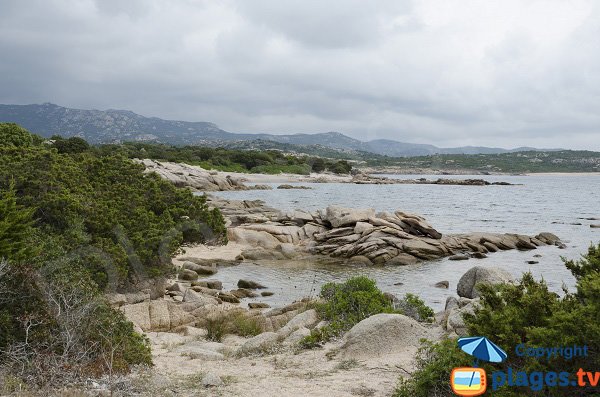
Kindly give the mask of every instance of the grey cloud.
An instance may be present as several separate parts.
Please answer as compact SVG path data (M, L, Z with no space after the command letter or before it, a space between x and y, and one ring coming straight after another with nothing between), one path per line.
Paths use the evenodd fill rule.
M230 131L283 133L337 131L362 139L387 138L442 146L473 145L562 147L600 149L600 113L597 106L600 93L600 8L590 1L562 2L504 0L485 2L464 0L430 1L256 1L79 0L28 1L6 0L0 3L0 103L38 103L48 101L71 107L129 109L145 115L175 119L211 121Z

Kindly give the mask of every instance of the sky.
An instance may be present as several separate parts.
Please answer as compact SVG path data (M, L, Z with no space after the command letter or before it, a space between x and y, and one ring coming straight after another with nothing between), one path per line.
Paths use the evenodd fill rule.
M226 131L250 133L311 133L337 131L365 141L382 138L447 147L468 145L509 147L527 146L600 150L600 1L512 0L371 0L213 0L0 0L0 104L24 104L50 102L69 107L88 109L126 109L147 116L190 121L211 121Z

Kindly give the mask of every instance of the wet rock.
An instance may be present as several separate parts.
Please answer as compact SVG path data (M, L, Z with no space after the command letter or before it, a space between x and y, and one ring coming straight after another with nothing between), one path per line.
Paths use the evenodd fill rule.
M526 263L529 264L537 264L540 262L536 260L527 260Z
M390 259L386 262L386 265L395 266L401 266L412 265L417 264L419 260L414 256L409 254L403 253L399 253L399 254Z
M441 281L434 284L434 287L439 288L443 288L448 289L449 287L449 281Z
M298 185L282 184L277 187L277 189L298 189L309 190L313 188L309 187L300 185Z
M253 298L259 296L258 294L248 289L242 288L239 289L230 291L230 294L240 299L247 298Z
M257 282L250 280L240 279L237 284L238 288L255 289L262 289L266 288L266 287Z
M259 309L270 308L270 305L266 303L262 302L251 302L247 304L250 309Z
M551 233L547 232L543 232L534 237L536 237L539 240L549 245L556 245L556 243L560 243L561 240L555 235Z
M590 224L590 228L600 228L600 224Z
M359 255L349 258L348 263L356 265L360 265L369 266L373 265L373 263L368 257L360 255Z
M269 291L262 291L260 295L264 297L268 297L274 295L274 293Z
M459 254L451 256L447 259L454 261L458 261L471 259L469 255L462 254Z
M487 255L485 253L479 252L473 252L471 256L474 258L479 259L483 259L487 258Z
M238 304L236 303L240 303L240 302L239 298L234 295L230 293L224 292L219 292L218 296L217 297L224 302L233 303Z
M222 290L223 286L221 281L215 280L203 280L199 281L195 281L191 283L192 286L196 286L217 290Z

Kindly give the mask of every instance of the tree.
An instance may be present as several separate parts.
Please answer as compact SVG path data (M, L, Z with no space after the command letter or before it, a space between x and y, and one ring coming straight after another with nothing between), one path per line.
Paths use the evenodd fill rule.
M316 158L313 163L312 166L312 171L318 173L319 173L325 170L326 169L326 165L324 160L321 158Z
M16 147L30 146L33 144L34 140L32 135L25 129L15 123L0 123L0 145L5 146L18 146Z
M16 195L13 181L11 181L6 191L0 190L0 258L15 259L21 259L30 249L28 248L27 239L31 236L33 223L32 217L34 210L33 208L25 208L17 204Z
M66 139L58 136L53 145L58 151L60 153L80 153L88 151L90 149L90 145L83 139L78 137L73 137Z

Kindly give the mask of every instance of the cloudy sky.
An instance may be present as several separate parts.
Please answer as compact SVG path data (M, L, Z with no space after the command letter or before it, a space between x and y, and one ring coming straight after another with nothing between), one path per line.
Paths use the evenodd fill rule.
M212 121L227 131L283 133L339 131L363 140L385 138L443 146L480 145L509 147L522 146L582 148L600 150L600 1L470 0L408 1L318 0L0 0L0 103L23 104L49 102L75 108L126 109L148 116L195 121Z

